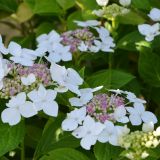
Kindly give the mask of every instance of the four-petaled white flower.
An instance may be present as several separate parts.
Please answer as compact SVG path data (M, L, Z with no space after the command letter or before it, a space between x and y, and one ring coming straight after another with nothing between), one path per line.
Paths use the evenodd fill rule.
M96 20L80 21L75 20L74 22L79 26L84 27L91 27L98 26L102 23Z
M133 107L126 107L126 109L129 113L130 114L129 117L130 121L132 125L141 125L142 121L146 123L153 122L154 124L157 123L157 119L155 115L151 112L147 111L145 111L144 105L139 103L139 104L134 105L134 109Z
M127 135L130 131L129 127L128 129L126 125L124 126L114 126L113 122L109 121L106 121L105 124L105 129L103 129L103 131L99 134L98 139L99 142L104 143L108 142L113 145L115 146L119 146L119 139L123 136Z
M95 122L95 120L89 116L88 116L84 119L83 124L83 125L79 127L75 130L71 134L77 138L81 138L81 142L80 143L83 148L87 150L90 150L91 146L95 144L98 138L98 136L102 131L105 127L105 125L103 125L103 124L99 122Z
M56 101L54 99L56 98L57 92L54 90L48 89L48 90L44 88L45 87L41 84L38 89L39 90L34 90L29 93L28 92L28 96L33 102L38 111L43 110L47 115L57 117L58 113L58 105Z
M72 92L77 94L80 95L79 86L80 85L83 83L83 80L75 70L71 68L66 69L64 66L61 66L54 63L52 63L51 66L50 70L51 74L52 80L58 83L59 87L57 88L56 89L57 92L66 92L68 90L72 91Z
M113 42L113 41L112 37L107 37L105 41L94 40L94 44L95 45L91 46L90 51L93 52L97 52L101 50L101 51L106 52L114 52L114 50L110 47L114 47L115 45Z
M115 109L113 116L116 121L118 122L125 123L129 122L129 120L127 116L126 115L126 110L124 106L119 106L119 107Z
M104 143L108 142L113 145L116 146L118 145L118 137L117 130L113 123L113 122L107 120L104 124L105 124L105 127L103 131L99 134L98 139L99 142Z
M100 6L106 6L108 4L109 0L96 0L97 4Z
M20 93L16 96L11 98L11 100L5 105L9 108L6 108L6 109L2 111L1 116L3 122L5 123L9 123L11 125L15 125L19 123L21 119L21 115L22 116L26 118L32 117L33 116L37 114L37 110L33 103L29 101L26 101L26 94L23 92Z
M89 46L87 45L82 41L78 47L79 50L83 52L86 52L88 50Z
M2 40L2 36L0 34L0 53L4 54L4 55L8 54L8 50L4 45Z
M148 15L153 21L160 21L160 9L156 8L153 8Z
M86 107L81 107L83 108L73 110L73 111L67 114L67 118L62 122L62 129L66 131L71 131L75 130L78 126L79 124L81 125L83 120L85 119L86 115Z
M119 0L119 2L122 6L126 7L130 5L131 4L131 0Z
M54 62L56 63L62 61L60 60L64 61L68 61L72 60L72 55L70 51L70 46L63 46L63 45L59 43L60 44L53 45L52 52L49 52L49 56L47 57L46 57L48 61L52 62L50 63Z
M98 28L99 27L94 27L94 30L95 28L97 32L98 32L100 40L94 40L94 45L93 45L88 49L92 52L98 52L100 50L104 52L111 52L115 51L111 48L115 47L115 44L113 42L113 38L111 37L109 32L106 28L102 27Z
M94 89L90 88L80 89L81 96L79 98L75 97L69 99L69 101L72 106L76 106L79 107L83 106L89 102L93 97L93 92L95 92L101 89L103 86L98 86L100 87L92 88Z
M21 79L22 84L27 86L30 85L36 81L36 78L34 74L32 73L27 76L28 77L22 76Z
M15 61L13 62L18 63L24 66L32 66L34 64L34 60L37 58L37 54L36 51L29 49L23 48L22 49L20 45L14 42L10 42L8 48L9 53L13 56L10 57L10 60Z
M94 27L98 33L99 34L99 38L103 41L106 41L106 38L110 36L110 35L109 31L105 28L101 26L100 28L96 27Z
M36 38L38 39L36 39L38 43L37 53L38 52L40 57L45 55L45 52L50 52L48 53L52 52L52 49L53 45L59 44L62 39L58 33L56 31L52 30L49 34L43 34Z
M138 29L141 34L145 36L145 40L151 42L149 41L153 41L155 36L159 35L160 33L159 29L160 31L160 24L158 23L152 25L146 24L144 24L138 25Z

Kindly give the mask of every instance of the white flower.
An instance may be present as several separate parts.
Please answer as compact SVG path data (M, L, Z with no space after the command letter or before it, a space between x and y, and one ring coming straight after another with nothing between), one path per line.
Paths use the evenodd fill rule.
M99 26L101 23L99 21L95 20L81 21L78 21L77 20L73 21L79 26L84 27L88 27Z
M104 124L105 124L105 129L99 134L98 139L99 142L104 143L108 142L113 145L116 146L118 145L118 137L117 130L113 123L113 122L107 120Z
M81 142L80 143L83 148L87 150L90 150L91 146L95 144L98 138L98 135L101 133L105 126L99 122L95 122L94 119L89 116L88 116L84 119L83 124L83 125L79 127L75 130L71 134L77 138L81 138Z
M93 97L93 92L100 90L102 87L101 85L100 87L92 88L94 89L90 88L80 89L81 96L79 98L75 97L69 99L69 101L73 107L74 106L80 107L88 103Z
M53 90L50 89L46 90L42 84L41 84L38 89L39 90L34 90L29 93L28 92L28 97L32 100L38 111L43 110L47 115L57 117L58 113L58 105L56 101L54 99L56 98L57 92Z
M64 61L68 61L72 60L72 55L70 51L70 46L63 46L63 45L59 43L54 45L53 44L52 52L49 52L49 56L47 57L46 57L48 61L52 62L50 63L54 62L56 63L62 61L60 60Z
M38 37L36 39L39 44L40 45L44 44L42 43L47 44L48 43L49 45L49 43L53 44L55 41L55 43L59 43L62 39L58 33L56 31L52 30L49 34L42 34Z
M109 0L96 0L97 4L100 6L106 6L108 4Z
M138 104L140 105L134 105L134 109L133 107L126 107L126 108L130 115L129 118L133 126L134 125L139 125L143 122L142 121L146 123L153 122L154 124L157 123L157 119L155 115L151 112L147 111L146 112L143 104Z
M127 97L126 97L129 101L130 102L135 104L133 105L137 105L146 103L146 101L142 99L138 98L137 98L135 94L131 92L124 91L123 93L127 94Z
M156 8L153 8L148 15L153 21L160 21L160 9Z
M151 42L149 41L153 41L155 36L159 35L160 34L159 29L160 31L160 24L158 23L152 25L146 24L138 25L138 29L141 34L145 36L145 40Z
M67 118L62 122L62 129L66 131L71 131L75 130L78 126L78 125L83 123L81 122L85 119L86 115L86 109L85 107L81 107L83 108L73 110L73 111L67 114Z
M110 35L109 31L105 28L101 26L100 28L96 27L94 27L98 33L99 34L99 38L103 41L106 41L106 38L110 36Z
M8 49L4 46L1 35L0 36L0 53L4 54L4 55L8 54Z
M100 50L104 52L114 52L114 50L110 48L115 46L113 42L113 39L111 37L107 37L105 41L94 40L94 49L92 45L91 48L89 48L91 52L93 51L94 52L98 52Z
M8 45L8 49L9 53L13 56L10 57L10 60L14 61L16 63L22 64L24 66L32 66L34 62L34 61L37 57L36 55L38 54L34 51L29 49L24 48L20 48L22 47L18 44L14 42L10 42L9 47Z
M37 53L38 52L40 57L45 55L45 52L50 52L48 53L52 52L53 48L53 46L60 43L62 39L58 33L56 31L52 30L49 34L43 34L36 38L38 39L36 39L38 43Z
M111 52L115 51L111 48L116 46L115 45L113 42L113 38L111 37L109 32L106 28L102 27L98 28L99 27L94 27L98 33L99 35L99 37L101 41L97 40L94 40L94 45L89 48L90 51L93 52L99 52L97 51L102 50L104 52Z
M83 52L87 51L88 49L88 45L87 45L82 41L78 47L79 50Z
M48 57L45 58L50 62L54 62L56 63L62 61L60 60L67 61L73 60L72 59L72 55L70 51L70 46L65 46L60 43L62 39L60 35L55 31L54 30L52 31L48 34L43 34L38 37L37 36L38 48L36 50L39 54L39 56L44 56L48 51L49 55Z
M126 7L130 5L131 4L131 0L119 0L119 2L122 6Z
M22 76L21 79L22 84L27 86L30 85L36 81L36 78L34 74L32 73L30 74L26 77Z
M3 78L8 74L9 70L7 65L8 61L2 58L1 54L0 57L0 89L4 88L3 87Z
M72 91L72 92L77 94L80 95L79 86L80 85L83 83L83 80L75 70L71 68L66 69L64 66L61 66L54 63L52 63L51 66L50 70L51 74L52 80L58 83L59 87L55 89L59 92L66 92L68 90Z
M118 122L125 123L129 122L129 120L127 116L126 115L126 110L124 106L118 106L120 107L116 108L113 115L115 120Z
M147 132L152 132L154 129L154 123L152 122L148 122L150 123L143 123L142 130L142 131Z
M1 115L2 121L5 123L9 123L11 125L15 125L19 123L21 119L21 115L26 118L32 117L33 116L37 114L37 111L33 103L29 101L26 101L26 95L24 92L20 93L16 96L11 98L11 100L5 105L9 108L4 109Z

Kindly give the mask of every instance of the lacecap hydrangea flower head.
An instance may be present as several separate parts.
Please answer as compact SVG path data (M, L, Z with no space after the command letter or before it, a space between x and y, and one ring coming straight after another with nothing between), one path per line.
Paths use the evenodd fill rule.
M134 126L138 126L144 123L153 123L153 124L157 123L157 119L155 115L151 112L145 110L145 105L146 101L138 98L137 99L136 95L130 92L119 90L110 90L106 92L100 92L102 87L95 88L88 88L80 89L81 96L75 97L69 99L70 104L76 108L67 115L66 119L62 123L62 129L66 131L72 131L72 135L77 138L81 139L81 146L88 150L98 141L102 143L106 143L108 142L112 145L117 146L121 146L119 139L124 136L129 134L130 130L127 126L129 123Z

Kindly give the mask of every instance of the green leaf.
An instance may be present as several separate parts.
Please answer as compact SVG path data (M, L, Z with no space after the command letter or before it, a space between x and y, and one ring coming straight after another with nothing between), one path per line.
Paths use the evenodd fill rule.
M132 0L132 3L135 8L141 9L150 10L151 8L150 2L147 0Z
M160 8L160 1L158 0L149 0L150 3L152 7Z
M61 149L57 149L50 152L45 156L40 159L41 160L89 160L89 158L82 153L74 149L68 148L59 148Z
M64 0L56 0L61 7L65 10L66 10L74 6L75 4L75 0L66 0L68 1Z
M79 71L80 76L84 79L85 73L85 67L86 66L82 67Z
M117 16L116 19L116 21L120 22L118 23L127 24L136 25L141 24L145 22L145 20L142 16L135 12L131 11L126 14Z
M96 2L96 0L77 0L77 4L82 8L80 9L88 9L93 10L97 8L99 8L99 7Z
M8 152L9 151L10 151L18 147L18 146L23 140L25 133L24 125L23 121L17 125L13 126L9 126L8 124L5 124L0 121L0 156L1 156Z
M13 36L12 41L14 41L18 43L23 47L26 48L32 48L32 45L33 47L35 37L34 34L30 34L30 35L23 37L14 37Z
M74 137L70 134L66 132L67 133L63 133L61 129L61 124L63 119L64 121L64 116L59 115L59 117L54 121L49 120L49 121L46 126L44 130L43 134L37 146L34 156L35 159L37 159L42 155L46 154L48 152L53 150L54 149L65 147L75 148L79 146L79 140Z
M159 160L160 156L159 151L160 151L160 147L156 147L156 148L151 149L148 151L149 155L149 157L145 160Z
M94 153L97 160L119 160L119 154L121 153L122 149L120 147L116 147L112 145L111 145L108 143L99 143L98 141L94 147Z
M6 11L11 13L15 12L18 6L17 2L15 1L17 0L0 0L0 10Z
M56 0L35 0L35 4L34 13L39 14L57 14L62 12L62 10Z
M152 101L153 101L158 104L160 104L160 97L159 99L160 95L160 88L156 88L152 87L150 94L150 95L152 99ZM160 110L160 108L158 107L155 109Z
M9 159L3 156L4 157L0 157L0 160L9 160Z
M90 77L89 76L88 82L92 87L96 87L97 86L102 85L107 88L120 88L131 81L131 80L135 78L134 76L129 73L123 72L124 71L114 70L105 70L95 73Z
M152 86L156 87L160 87L160 56L159 56L147 49L143 49L145 50L142 50L140 54L139 63L138 67L140 76L142 77L144 81Z
M144 36L140 35L141 34L137 31L133 31L135 32L132 32L128 34L123 37L118 41L117 48L118 48L131 51L135 51L139 49L139 45L140 46L150 47L151 45L151 43L145 41Z
M68 16L67 23L67 27L69 30L74 29L78 28L77 27L76 23L74 23L74 20L81 20L79 21L83 20L82 16L82 12L80 11L76 11L74 12Z
M42 34L44 33L48 33L53 29L53 25L51 23L45 22L43 23L41 23L36 29L36 37L37 37Z
M35 4L35 0L24 0L24 2L28 4L32 10L34 10Z

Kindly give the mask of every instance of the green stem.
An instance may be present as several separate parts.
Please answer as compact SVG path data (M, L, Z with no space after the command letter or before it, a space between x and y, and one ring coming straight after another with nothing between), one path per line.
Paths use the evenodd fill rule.
M24 139L23 142L21 144L21 160L25 160L25 150Z
M109 89L111 89L111 85L112 75L112 60L113 58L112 53L109 53L109 78L110 82L109 85Z
M109 70L113 69L112 68L112 64L113 58L112 54L114 53L109 53Z

